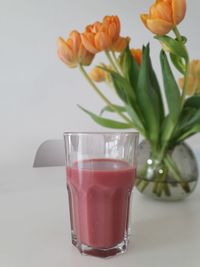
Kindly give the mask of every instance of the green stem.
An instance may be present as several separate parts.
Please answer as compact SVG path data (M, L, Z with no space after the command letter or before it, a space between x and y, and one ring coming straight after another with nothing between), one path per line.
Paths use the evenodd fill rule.
M118 64L118 60L114 51L112 51L112 54L114 59L117 64Z
M183 91L181 98L181 109L183 108L185 101L187 91L189 84L189 78L190 66L189 55L188 58L186 61L186 72L184 80L184 84Z
M172 172L173 176L174 177L176 181L181 182L182 180L181 175L180 175L178 170L177 169L177 168L169 155L168 155L164 158L164 162L169 170Z
M181 98L181 112L184 105L185 100L188 87L189 83L189 78L190 64L190 60L188 52L186 47L184 44L184 46L187 56L185 60L186 62L186 71L184 77L184 83L183 90ZM173 30L174 33L178 41L182 43L182 37L177 27L176 26Z
M164 191L166 196L169 197L171 196L171 193L170 188L168 183L165 183L165 186Z
M114 51L112 51L112 55L116 65L117 65L118 70L123 77L123 73L120 65L116 56L116 55Z
M109 100L98 88L95 84L91 79L88 74L85 70L83 66L79 64L80 70L86 79L92 87L94 90L105 103L115 112L125 121L129 124L134 128L137 128L130 119L118 110Z
M187 55L186 59L185 57L186 71L184 77L184 84L182 93L181 98L180 107L180 111L177 117L177 119L174 127L171 132L169 140L173 135L175 131L176 126L182 112L182 110L184 106L187 90L189 84L189 80L190 64L190 60L188 52L186 46L184 45L185 50ZM181 34L180 33L177 27L174 27L173 31L176 37L178 42L183 43ZM163 157L167 149L167 146L169 142L165 144L164 145L161 150L161 157Z
M184 181L181 176L175 164L169 155L164 159L164 161L166 165L172 173L174 178L181 186L183 190L187 193L191 192L191 189L188 181Z
M155 178L154 183L153 192L157 197L161 197L163 192L169 191L169 194L171 194L170 190L166 190L166 187L167 183L165 183L167 177L168 171L168 169L163 165L162 167L162 164L160 169L158 165L155 171ZM159 171L163 170L162 171L162 172Z
M136 183L136 185L138 189L140 192L144 192L144 191L149 184L149 181L140 179L139 177Z
M173 31L176 37L179 42L182 42L182 37L177 27L175 27L174 26Z
M109 51L106 50L105 53L111 65L116 72L119 73L119 71L116 65L115 64L115 63L110 54Z

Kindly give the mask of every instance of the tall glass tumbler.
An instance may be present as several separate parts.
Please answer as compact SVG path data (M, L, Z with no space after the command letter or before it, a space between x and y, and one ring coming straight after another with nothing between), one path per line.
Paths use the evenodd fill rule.
M72 241L73 245L77 247L81 254L91 255L101 257L106 257L113 256L117 254L124 253L127 249L130 230L129 227L130 199L135 180L136 170L136 150L138 143L138 134L130 132L112 133L64 133L65 148L66 154L66 165L67 185L68 191Z

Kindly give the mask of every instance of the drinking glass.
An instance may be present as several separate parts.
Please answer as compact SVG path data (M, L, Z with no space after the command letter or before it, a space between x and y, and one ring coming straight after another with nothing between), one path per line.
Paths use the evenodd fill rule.
M66 164L67 187L68 191L71 228L72 244L77 247L81 254L90 255L101 257L109 257L117 254L124 253L127 249L130 230L129 222L130 218L130 200L135 180L136 168L136 150L138 143L138 133L128 132L109 132L107 133L64 133Z

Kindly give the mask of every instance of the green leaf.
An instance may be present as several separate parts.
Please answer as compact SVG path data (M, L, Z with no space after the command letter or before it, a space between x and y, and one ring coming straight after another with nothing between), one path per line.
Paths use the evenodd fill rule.
M185 75L186 67L182 59L179 57L175 55L170 53L170 57L172 62L175 67L181 74Z
M144 129L138 116L134 109L129 105L126 105L125 107L117 105L113 105L118 111L124 113L124 112L128 113L131 119L136 127L140 132L144 134ZM101 117L104 112L111 112L111 113L115 112L111 107L107 105L108 106L106 106L101 110L100 115Z
M162 98L160 86L154 70L152 64L150 57L149 60L149 67L150 77L150 81L152 86L152 90L154 90L156 95L155 99L155 103L158 114L159 115L160 123L163 121L164 117L164 106Z
M188 43L187 42L187 38L186 37L182 35L181 38L182 40L180 41L184 44ZM176 40L177 40L177 39L176 38Z
M145 136L145 129L143 123L143 121L142 123L137 113L133 107L130 106L132 105L126 105L126 108L127 112L129 115L134 124L141 133L142 134Z
M137 86L138 75L139 71L139 67L137 63L132 55L130 50L129 45L128 45L121 55L120 60L120 64L126 79L129 81L132 86L132 87L135 91L135 87Z
M115 112L112 108L112 107L108 105L103 108L102 109L100 112L100 116L102 116L104 112ZM114 108L115 106L115 110L116 109L120 112L127 112L126 108L122 106L117 105L113 105Z
M162 70L165 93L169 110L170 114L171 117L175 124L180 112L181 101L181 98L179 88L174 77L169 64L168 61L167 57L164 51L161 51L160 59L161 61Z
M200 96L192 96L187 99L185 103L179 120L176 129L176 137L177 137L184 134L184 133L200 124Z
M123 77L117 73L113 71L110 71L111 76L114 87L119 97L126 103L134 103L135 101L135 94L133 90L133 89L128 81Z
M159 40L161 43L164 51L168 52L177 56L181 57L185 59L187 59L187 52L183 44L183 43L180 42L170 37L165 35L166 36L155 36L155 39Z
M150 67L149 46L148 44L148 46L143 48L143 57L142 62L139 73L137 89L137 98L139 105L139 106L144 117L145 123L145 128L147 129L147 133L150 140L155 143L158 139L159 129L159 114L156 107L158 99L156 94L151 84L150 72L149 71Z
M196 95L193 96L188 98L185 103L184 106L185 107L189 107L193 108L200 109L200 95L198 95L194 96Z
M172 139L172 142L176 143L182 141L195 133L200 131L200 109L198 110L194 108L188 107L183 109L180 119L175 129L174 135Z
M140 67L132 55L131 51L128 45L121 55L120 58L120 64L124 75L128 82L129 82L134 93L134 96L136 95L136 89L138 80L139 70ZM144 119L137 101L138 100L134 98L134 99L128 103L132 108L139 119L140 121L140 125L144 120ZM144 129L144 124L143 127Z
M130 102L133 100L135 100L135 95L132 88L130 83L122 76L116 72L112 70L105 67L99 66L99 68L104 69L102 70L109 72L113 83L114 88L117 94L122 101L126 103Z
M105 118L102 118L102 117L95 114L78 105L79 108L86 113L98 124L104 127L116 129L131 129L132 127L133 126L127 123L120 122Z
M197 124L200 124L200 109L198 110L194 112L193 111L193 116L191 118L181 125L181 129L184 129L191 128Z
M169 115L164 119L161 129L161 143L163 144L167 144L173 132L174 128L174 124L172 120L170 115Z
M193 127L182 133L183 134L179 136L176 141L178 142L176 143L181 142L195 134L199 132L200 132L200 124L197 124L193 126Z
M189 121L193 119L196 114L196 109L194 108L188 107L184 107L182 111L179 119L177 125L176 130L179 131L177 130L182 129L186 126L184 125L187 125Z
M127 112L130 116L132 120L137 127L137 128L141 130L141 132L144 132L144 126L143 117L139 108L136 97L135 93L131 85L128 80L117 73L111 70L107 69L104 69L110 73L115 90L120 99L123 101L126 107L127 111ZM130 114L130 110L132 110L131 115ZM127 109L127 106L128 107L130 108Z
M102 116L104 112L116 112L110 107L112 106L108 105L104 107L100 112L100 116ZM115 108L116 109L120 112L127 112L126 108L122 106L117 105L113 105Z

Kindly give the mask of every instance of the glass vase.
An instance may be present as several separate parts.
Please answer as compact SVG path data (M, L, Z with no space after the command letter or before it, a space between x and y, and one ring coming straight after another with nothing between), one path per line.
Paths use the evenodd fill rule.
M178 145L166 152L165 156L161 158L156 154L151 152L151 147L147 141L143 140L139 146L138 152L137 171L137 175L136 186L139 191L146 196L160 200L167 201L175 201L184 199L190 195L194 190L197 184L198 180L198 165L195 156L189 146L184 142Z
M79 250L81 254L96 256L104 258L124 253L127 249L130 230L129 226L131 198L132 190L135 183L136 173L135 157L138 144L138 133L65 133L64 137L66 153L66 165L67 183L69 202L69 207L71 222L71 228L72 244Z

